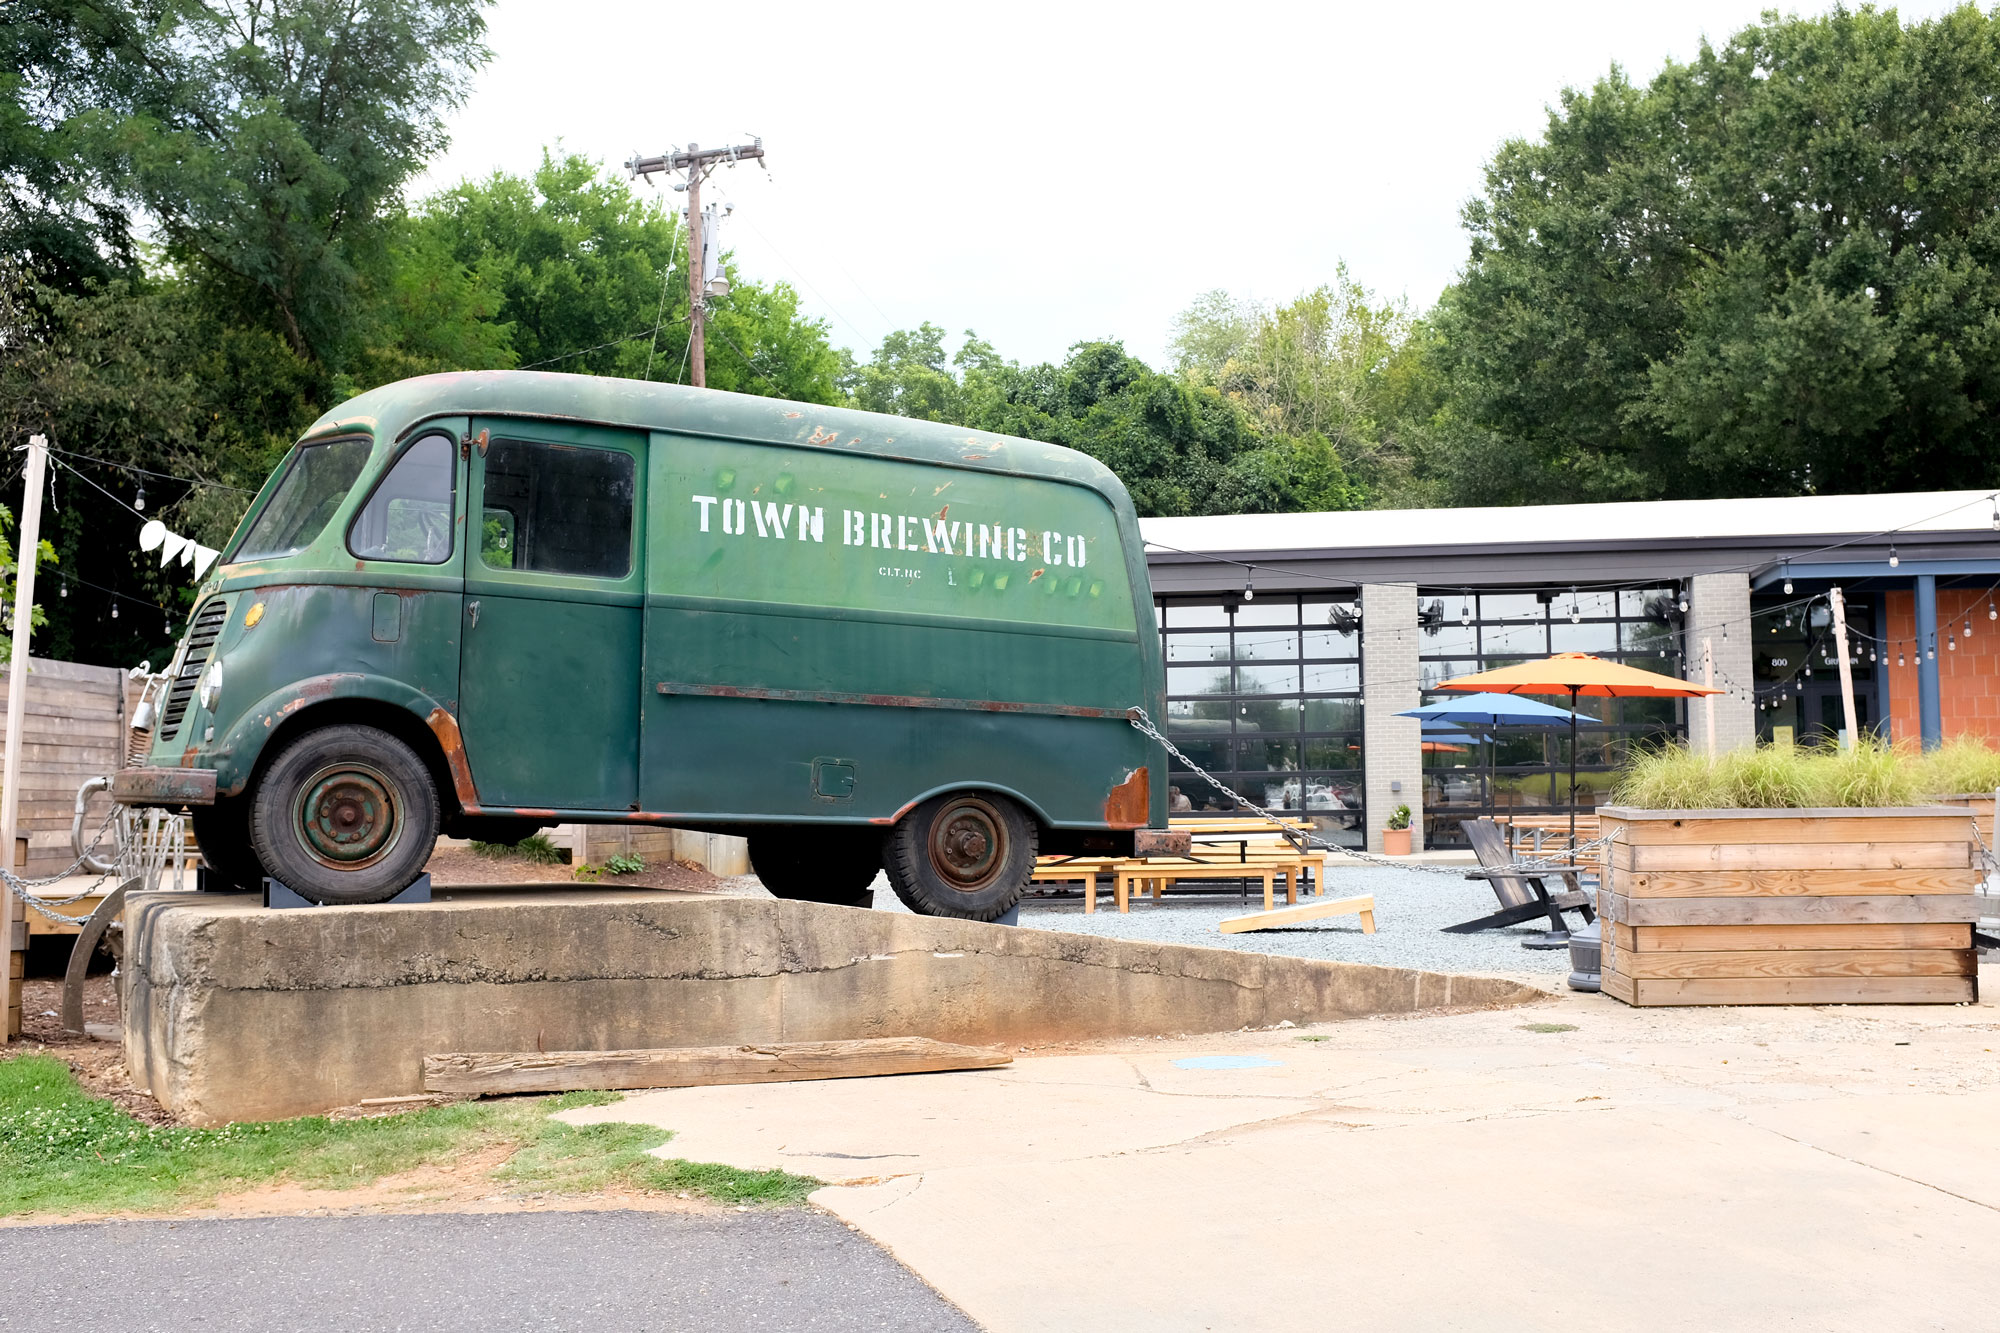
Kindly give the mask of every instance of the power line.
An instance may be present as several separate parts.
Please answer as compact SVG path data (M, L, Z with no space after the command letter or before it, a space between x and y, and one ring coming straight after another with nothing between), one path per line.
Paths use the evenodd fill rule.
M186 478L145 468L132 464L117 462L50 446L50 452L119 470L172 481L185 485L209 487L254 496L258 491L200 478Z

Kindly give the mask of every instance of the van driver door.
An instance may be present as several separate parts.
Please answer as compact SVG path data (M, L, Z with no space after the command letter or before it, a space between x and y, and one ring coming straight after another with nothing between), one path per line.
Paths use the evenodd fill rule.
M643 611L645 435L555 423L486 419L472 422L459 720L474 786L481 806L559 810L635 810L638 796L640 635Z

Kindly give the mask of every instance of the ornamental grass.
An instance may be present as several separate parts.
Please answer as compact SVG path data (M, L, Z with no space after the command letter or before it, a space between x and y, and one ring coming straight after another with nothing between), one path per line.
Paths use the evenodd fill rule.
M1962 739L1929 754L1864 738L1848 749L1832 744L1766 745L1709 756L1675 743L1637 752L1620 773L1611 798L1614 804L1645 809L1682 810L1735 809L1876 808L1921 804L1941 795L1992 790L2000 784L2000 753L1976 740Z

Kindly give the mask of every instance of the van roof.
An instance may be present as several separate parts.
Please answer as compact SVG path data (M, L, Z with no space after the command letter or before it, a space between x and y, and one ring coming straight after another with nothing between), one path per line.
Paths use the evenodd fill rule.
M933 464L1054 479L1084 485L1104 494L1122 514L1131 514L1129 496L1115 474L1090 456L1062 446L911 418L685 386L608 377L528 371L468 371L420 376L375 388L327 412L307 431L307 437L360 428L398 439L427 420L449 416L511 416L656 430L856 453Z

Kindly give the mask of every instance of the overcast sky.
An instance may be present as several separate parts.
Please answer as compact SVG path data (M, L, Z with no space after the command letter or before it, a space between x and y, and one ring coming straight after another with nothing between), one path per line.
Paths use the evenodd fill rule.
M1342 258L1362 283L1425 308L1452 279L1465 254L1458 209L1480 186L1482 165L1504 138L1538 134L1563 86L1587 85L1619 62L1638 80L1755 20L1768 0L1470 4L1038 4L661 4L654 0L500 0L490 15L493 57L452 126L453 143L418 191L501 170L526 172L551 142L611 163L685 144L723 145L762 135L770 166L722 169L712 181L737 209L724 234L746 277L791 280L840 343L865 354L888 331L929 319L956 333L969 327L1021 362L1059 358L1074 341L1109 336L1160 365L1173 315L1206 289L1277 301L1329 280ZM1907 16L1944 10L1936 1L1901 6Z

